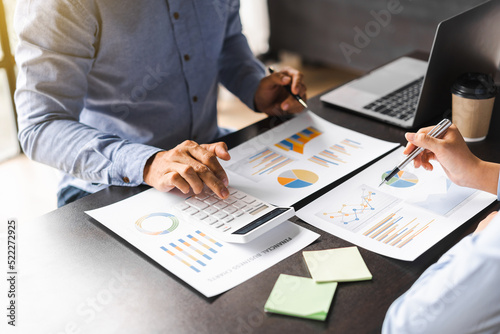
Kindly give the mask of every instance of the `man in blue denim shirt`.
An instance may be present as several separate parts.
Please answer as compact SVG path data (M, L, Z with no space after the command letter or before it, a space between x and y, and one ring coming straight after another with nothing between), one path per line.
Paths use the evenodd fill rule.
M191 189L198 193L205 184L223 198L227 197L227 176L215 157L230 159L225 143L197 145L212 141L220 135L216 117L217 88L220 82L251 108L271 115L300 112L302 108L281 86L291 84L293 92L304 97L306 89L299 71L287 69L266 77L263 65L254 58L242 33L237 0L154 0L149 1L73 0L19 0L14 25L20 41L16 54L16 60L19 67L18 87L15 95L19 118L19 138L25 153L31 158L65 172L59 185L61 205L68 201L66 192L76 190L76 199L82 194L95 192L109 185L134 186L146 183L162 191L167 191L175 187L186 193Z

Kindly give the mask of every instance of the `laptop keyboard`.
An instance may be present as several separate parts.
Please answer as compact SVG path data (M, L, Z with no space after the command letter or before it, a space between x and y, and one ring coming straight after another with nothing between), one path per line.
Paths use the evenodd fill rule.
M363 107L363 108L406 121L412 118L415 114L420 92L424 77L422 77L405 86Z

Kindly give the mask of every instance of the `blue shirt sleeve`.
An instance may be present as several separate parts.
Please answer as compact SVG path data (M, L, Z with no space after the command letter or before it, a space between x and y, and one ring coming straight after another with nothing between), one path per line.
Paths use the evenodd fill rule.
M255 58L251 51L245 36L243 35L239 12L239 0L230 0L228 21L226 29L226 36L218 62L220 79L221 83L251 109L255 110L254 103L254 96L261 79L265 76L265 69L262 63Z
M465 238L442 256L438 262L427 269L408 291L395 301L388 310L382 329L383 334L397 333L498 333L500 329L500 289L498 289L498 277L500 277L500 216L498 214L482 232Z
M95 36L99 34L97 20L75 1L48 1L20 1L16 11L15 28L20 40L16 55L16 60L19 67L18 88L15 94L16 103L19 114L19 139L25 152L29 157L87 181L105 184L136 186L143 182L143 168L149 157L158 152L158 148L140 144L135 144L109 133L105 133L79 122L79 117L84 105L84 99L88 89L87 76L93 64L96 51Z

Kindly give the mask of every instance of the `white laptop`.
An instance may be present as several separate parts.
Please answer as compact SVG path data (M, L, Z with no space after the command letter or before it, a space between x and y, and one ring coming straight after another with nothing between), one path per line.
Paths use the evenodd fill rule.
M442 22L438 26L428 62L406 57L400 58L358 79L352 81L322 96L321 101L366 115L405 128L417 127L428 120L449 114L451 110L451 100L450 89L454 80L462 74L468 72L479 72L495 76L500 64L500 39L497 35L500 30L500 1L489 1Z

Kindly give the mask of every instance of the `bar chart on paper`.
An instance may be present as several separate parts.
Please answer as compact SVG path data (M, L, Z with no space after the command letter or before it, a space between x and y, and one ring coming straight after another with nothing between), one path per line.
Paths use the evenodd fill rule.
M362 149L361 143L346 138L339 143L333 145L314 155L307 160L321 166L325 167L336 166L347 163L347 158Z
M296 133L289 137L275 144L275 146L285 151L292 151L300 154L304 154L304 147L308 142L322 134L322 132L311 126L306 128L301 131Z
M401 248L408 244L423 232L428 229L435 219L425 219L414 217L409 219L396 213L391 213L368 228L362 235L390 246Z
M198 274L202 269L207 266L214 257L219 253L217 249L223 247L223 245L197 229L196 234L188 234L186 239L179 238L176 242L171 242L167 245L159 247L174 259L188 267Z
M228 169L255 182L259 182L262 178L275 172L295 161L295 160L270 148L265 148L255 153L251 154L248 156L229 166Z

